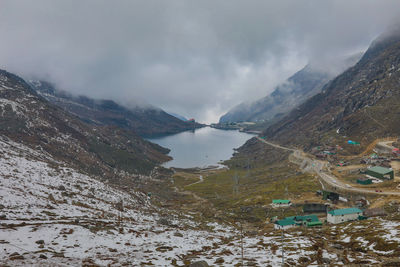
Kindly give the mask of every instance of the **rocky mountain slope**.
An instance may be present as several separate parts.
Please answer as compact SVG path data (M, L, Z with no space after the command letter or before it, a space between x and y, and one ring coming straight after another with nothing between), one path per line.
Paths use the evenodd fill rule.
M376 39L359 62L323 87L323 91L310 99L277 123L269 127L263 134L269 138L276 140L282 143L309 147L316 144L342 142L349 139L354 139L365 145L378 137L396 136L400 135L400 126L398 122L400 111L400 32L397 30L384 34Z
M277 121L295 107L299 105L312 96L320 92L323 85L336 76L340 72L355 64L363 54L359 53L348 57L341 59L334 63L335 67L329 66L325 66L325 68L317 67L309 64L289 78L286 82L280 85L269 95L256 101L249 103L242 103L235 107L220 118L220 123L246 121L263 122L267 125Z
M169 150L144 140L135 134L115 127L109 127L89 125L81 121L76 117L51 104L35 92L24 80L13 74L0 70L0 135L10 138L10 139L29 146L37 150L44 151L58 160L69 163L79 169L91 173L100 174L104 176L112 176L117 171L125 171L131 173L148 173L158 164L170 158L165 155Z
M37 93L45 98L50 102L75 115L85 122L95 125L110 125L119 127L129 131L133 131L142 136L150 136L171 134L193 129L193 127L198 128L203 126L201 124L183 121L167 113L160 109L148 106L146 107L136 107L128 108L118 104L111 100L97 100L83 96L74 96L64 91L56 89L52 84L44 81L29 81L30 84Z

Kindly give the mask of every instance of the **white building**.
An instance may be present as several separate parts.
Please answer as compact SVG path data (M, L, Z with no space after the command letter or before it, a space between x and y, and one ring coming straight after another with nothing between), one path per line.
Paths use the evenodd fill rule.
M356 208L348 208L344 209L340 209L329 211L327 214L327 222L334 224L336 224L349 221L356 220L361 216L363 215L362 211L360 209Z
M283 219L275 222L274 227L274 228L278 230L281 229L285 229L283 230L296 226L296 222L292 219Z
M271 204L273 208L284 207L288 207L292 205L292 204L290 200L274 199Z

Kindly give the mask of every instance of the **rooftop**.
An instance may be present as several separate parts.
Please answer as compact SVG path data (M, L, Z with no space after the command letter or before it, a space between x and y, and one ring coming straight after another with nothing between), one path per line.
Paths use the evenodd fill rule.
M319 221L318 217L315 215L306 215L304 216L296 216L286 217L286 219L291 219L297 221L303 221L314 222Z
M307 226L313 226L322 225L322 222L320 221L315 221L311 222L309 222L308 221Z
M271 201L273 202L271 203L278 204L289 204L290 202L290 200L283 200L279 199L275 199Z
M297 223L292 219L286 219L288 218L276 221L276 225L277 224L281 226L294 225Z
M362 211L360 209L356 208L344 208L346 209L342 209L332 210L328 212L328 213L334 216L338 216L342 215L358 213L362 213Z
M389 173L393 171L394 170L392 170L388 168L377 166L375 166L368 169L369 170L380 174L384 174L382 175Z

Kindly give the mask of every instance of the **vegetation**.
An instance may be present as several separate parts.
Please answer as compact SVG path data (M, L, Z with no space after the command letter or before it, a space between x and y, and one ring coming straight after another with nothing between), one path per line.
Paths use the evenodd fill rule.
M306 193L314 192L319 189L319 184L314 177L308 174L303 174L295 171L296 167L285 161L274 166L270 166L258 167L253 169L237 168L215 172L205 176L203 182L196 182L200 179L194 175L180 173L174 176L174 184L179 188L193 192L198 196L207 200L218 210L224 212L226 216L236 219L240 218L250 222L265 222L266 216L283 215L293 215L297 212L300 212L300 207L296 207L286 210L275 210L270 208L270 204L274 198L300 199Z
M130 172L146 173L150 173L155 166L155 162L152 162L140 155L129 151L116 148L109 144L94 139L89 140L89 151L95 153L108 165L113 168L121 169Z

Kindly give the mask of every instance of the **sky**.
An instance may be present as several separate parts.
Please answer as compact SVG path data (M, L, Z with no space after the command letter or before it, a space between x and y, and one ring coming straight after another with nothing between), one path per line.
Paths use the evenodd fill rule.
M232 107L244 101L251 101L267 95L280 83L310 62L315 62L327 69L331 67L332 59L365 50L373 39L400 20L400 0L345 0L341 1L325 0L281 0L277 1L257 0L200 0L157 0L56 0L0 0L0 68L13 72L26 78L43 79L51 82L59 88L72 93L97 98L112 99L125 105L151 105L207 123L215 122Z

